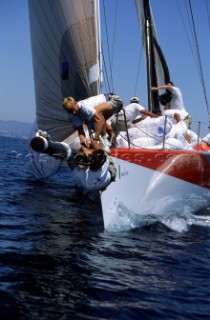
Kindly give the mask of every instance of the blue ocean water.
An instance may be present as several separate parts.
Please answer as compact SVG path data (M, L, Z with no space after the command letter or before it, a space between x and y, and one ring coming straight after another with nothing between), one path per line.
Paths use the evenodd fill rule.
M30 159L27 149L27 140L0 137L1 152L0 157L0 282L0 320L50 319L140 319L144 320L167 319L209 319L210 309L209 299L210 277L210 227L193 225L185 232L176 232L159 223L125 232L108 232L104 230L99 195L83 196L80 191L72 182L67 168L62 167L58 174L44 181L39 181L33 178L29 165Z

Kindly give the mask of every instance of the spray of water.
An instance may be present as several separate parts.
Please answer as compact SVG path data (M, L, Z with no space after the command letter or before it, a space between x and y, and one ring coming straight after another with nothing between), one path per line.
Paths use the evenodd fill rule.
M159 222L171 230L181 233L188 231L191 225L197 225L206 227L210 227L210 209L207 208L210 203L209 199L201 198L192 194L185 198L168 196L164 197L159 200L149 201L142 202L138 210L134 211L126 207L124 203L115 198L110 209L111 211L111 217L105 227L108 231L117 232L130 230L136 228L141 228ZM205 207L205 211L202 215L202 213Z

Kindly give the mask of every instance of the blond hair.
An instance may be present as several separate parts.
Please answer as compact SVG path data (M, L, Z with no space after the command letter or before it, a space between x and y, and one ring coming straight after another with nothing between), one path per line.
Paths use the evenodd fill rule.
M63 108L68 110L71 109L76 102L76 100L72 97L68 97L64 98L62 105L63 105Z

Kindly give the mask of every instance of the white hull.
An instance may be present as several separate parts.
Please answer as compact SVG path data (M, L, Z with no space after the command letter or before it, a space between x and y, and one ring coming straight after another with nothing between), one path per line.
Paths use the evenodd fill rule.
M164 222L163 219L167 219L187 212L193 214L205 207L210 203L210 194L209 189L194 183L188 182L184 179L177 178L166 173L155 170L117 158L113 158L115 162L117 170L117 177L115 182L111 183L105 191L101 195L101 199L104 223L105 229L110 231L125 230L145 225L158 221ZM172 161L169 165L173 166ZM201 169L200 174L203 174Z

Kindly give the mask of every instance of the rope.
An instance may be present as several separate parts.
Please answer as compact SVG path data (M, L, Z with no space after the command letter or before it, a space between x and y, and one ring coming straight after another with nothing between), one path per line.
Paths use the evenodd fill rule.
M110 71L110 76L111 86L112 90L110 91L114 92L113 78L112 71L111 59L110 54L110 49L108 35L107 21L106 16L106 12L105 7L104 0L103 1L103 9L104 13L105 29L107 43L108 55L108 56Z
M159 143L156 145L152 144L149 144L149 142L148 142L148 146L141 146L134 143L130 140L128 128L126 131L126 138L123 134L119 133L119 136L128 143L128 148L130 149L132 146L139 149L148 149L148 147L150 147L154 146L154 149L158 145L161 145L161 141L153 135L149 133L145 130L147 129L143 129L138 126L134 124L132 125L146 136L142 138L150 139L148 138L151 138ZM197 135L199 140L201 128L202 123L206 128L207 123L205 122L200 122L192 121L192 123L197 124L198 124L198 128L196 131L192 131L195 132ZM165 149L169 149L170 148L165 148L165 140L166 134L163 133L163 136L162 147L159 148L163 150ZM167 145L171 146L172 149L177 149L175 145L174 145L168 141L167 140ZM164 133L166 129L166 118L165 116L164 127ZM129 140L128 138L129 136ZM140 136L139 138L141 138ZM126 112L125 113L126 115Z
M191 3L191 0L189 0L189 3L191 15L193 26L194 35L196 44L197 54L198 60L200 71L201 77L201 81L203 88L205 100L208 114L210 113L209 110L209 105L207 96L206 91L204 78L202 65L200 53L198 42L197 35L195 27L194 17L193 15Z
M200 53L197 36L195 25L194 17L191 4L191 0L187 0L189 1L189 7L187 6L187 2L185 2L186 9L188 16L189 24L193 41L194 45L193 46L192 46L187 30L182 14L182 12L178 4L178 1L176 2L181 19L187 38L193 57L196 66L200 79L203 90L205 102L207 110L208 116L210 112L208 100L206 92L204 77ZM193 47L194 46L194 50L193 52Z

